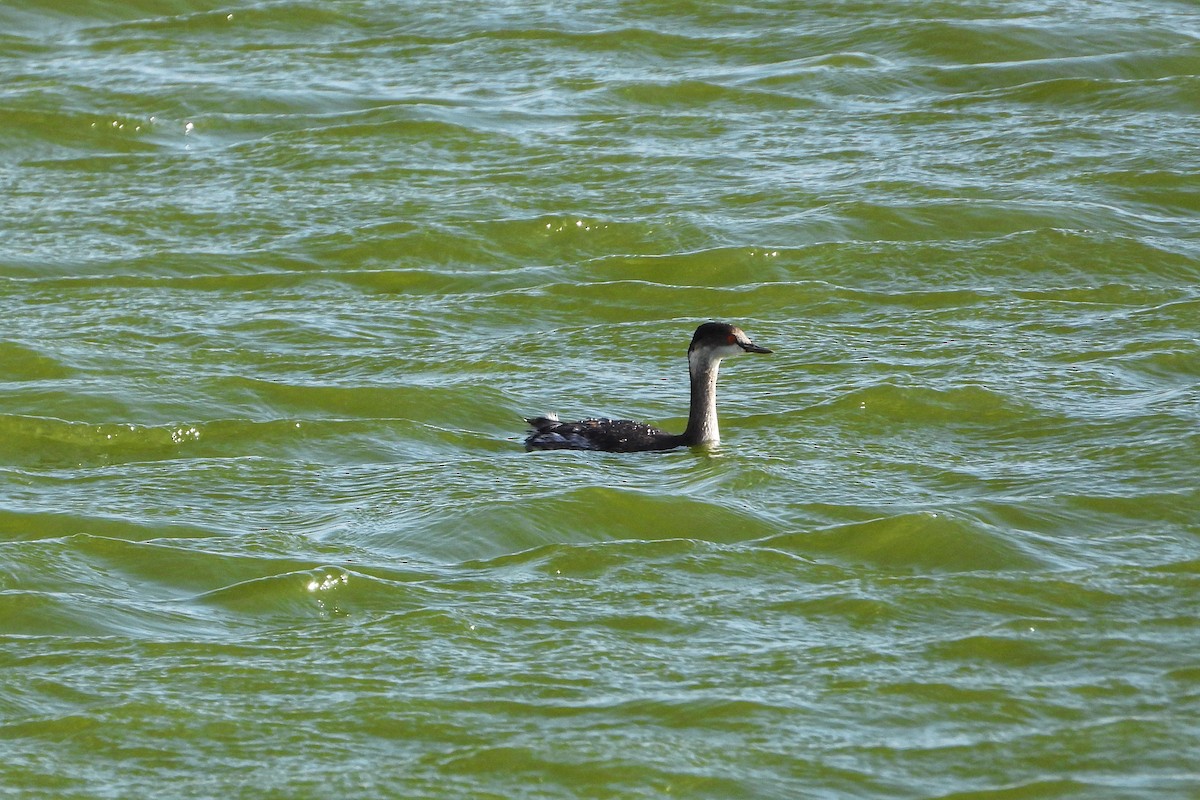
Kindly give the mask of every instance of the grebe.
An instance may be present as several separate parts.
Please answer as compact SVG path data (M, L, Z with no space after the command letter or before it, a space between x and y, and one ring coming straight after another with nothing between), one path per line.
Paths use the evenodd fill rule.
M576 422L560 422L556 414L526 419L533 430L525 441L526 450L571 449L616 452L658 451L687 446L715 444L720 441L716 406L716 385L721 359L748 353L768 354L773 351L754 344L740 328L726 323L709 322L701 325L695 331L688 351L690 384L690 407L687 427L681 435L670 434L646 424L627 420L587 419Z

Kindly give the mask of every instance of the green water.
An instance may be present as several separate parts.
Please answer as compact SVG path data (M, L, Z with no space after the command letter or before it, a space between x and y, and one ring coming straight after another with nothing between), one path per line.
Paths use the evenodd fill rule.
M0 798L1196 798L1200 787L1200 8L1188 2L568 2L36 0L0 6ZM685 347L704 319L732 320L775 354L730 362L721 377L722 444L715 450L626 455L522 452L523 414L621 415L680 431L686 416Z

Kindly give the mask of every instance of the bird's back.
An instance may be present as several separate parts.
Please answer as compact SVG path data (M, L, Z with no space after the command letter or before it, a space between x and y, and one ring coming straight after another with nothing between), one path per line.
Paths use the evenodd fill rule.
M670 434L646 424L629 420L597 419L588 419L572 422L561 422L553 415L527 419L533 430L525 441L526 450L570 449L615 452L634 452L671 449L681 444L681 437Z

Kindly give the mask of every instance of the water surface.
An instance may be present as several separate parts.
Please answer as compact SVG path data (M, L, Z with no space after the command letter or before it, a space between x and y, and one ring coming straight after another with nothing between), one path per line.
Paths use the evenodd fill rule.
M199 0L37 0L0 10L0 796L25 798L270 797L1185 798L1199 793L1200 388L1200 18L1186 2L628 3L257 2L224 7ZM522 414L621 415L680 430L686 418L685 346L705 319L732 320L775 354L729 362L721 378L722 445L714 450L631 455L522 452Z

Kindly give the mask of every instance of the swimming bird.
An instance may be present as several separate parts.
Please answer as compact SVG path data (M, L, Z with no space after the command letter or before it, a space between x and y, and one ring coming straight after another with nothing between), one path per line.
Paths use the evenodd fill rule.
M682 434L671 434L641 422L601 418L562 423L555 413L527 419L532 431L525 441L526 450L572 449L617 452L633 452L667 450L682 446L709 445L720 442L716 405L716 385L721 359L751 353L770 354L771 350L757 345L738 327L726 323L708 322L696 328L688 352L690 383L690 408L687 426Z

